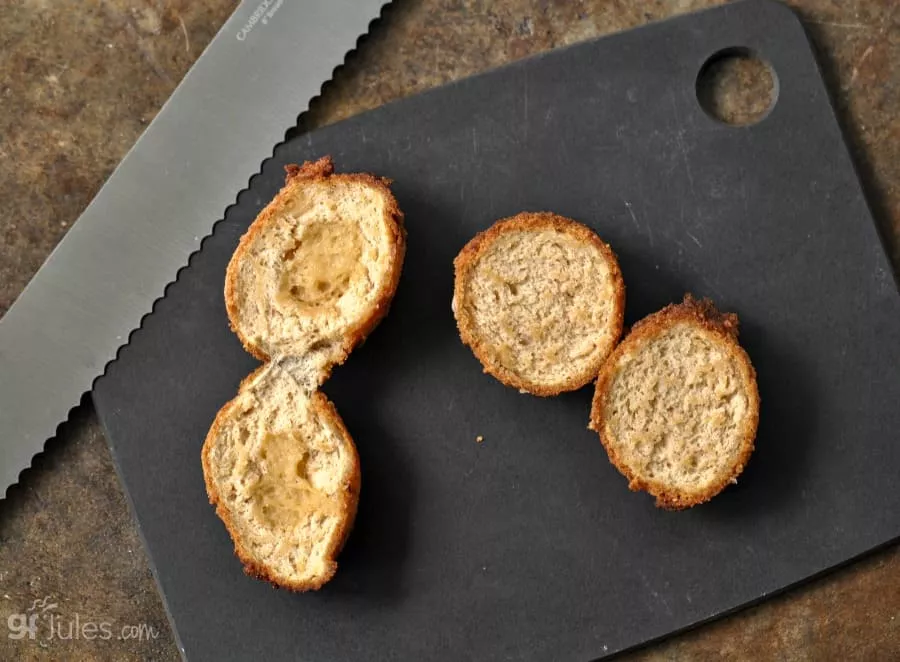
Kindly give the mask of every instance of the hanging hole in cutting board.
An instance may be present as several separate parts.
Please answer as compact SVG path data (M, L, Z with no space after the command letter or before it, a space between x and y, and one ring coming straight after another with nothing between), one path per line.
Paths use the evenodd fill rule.
M735 126L754 125L767 116L776 103L778 94L778 78L773 68L750 49L738 47L720 50L707 59L701 68L696 81L696 94L701 107L711 117L723 123Z

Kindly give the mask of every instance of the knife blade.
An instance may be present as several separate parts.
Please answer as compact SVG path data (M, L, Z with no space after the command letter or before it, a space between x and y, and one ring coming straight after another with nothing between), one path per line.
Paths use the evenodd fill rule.
M37 454L122 346L200 243L278 143L315 96L388 1L382 0L243 0L109 179L0 321L0 499Z

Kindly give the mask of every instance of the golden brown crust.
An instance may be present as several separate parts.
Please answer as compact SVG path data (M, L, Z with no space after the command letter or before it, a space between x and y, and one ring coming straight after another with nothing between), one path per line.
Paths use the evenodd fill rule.
M309 405L322 416L329 420L344 438L352 452L352 472L344 487L342 506L343 514L339 534L327 551L328 571L311 581L299 582L275 576L269 568L255 560L252 554L244 545L239 531L235 525L229 510L220 497L213 481L209 453L226 419L230 416L237 397L224 405L217 414L204 442L201 453L204 480L209 501L215 507L217 516L222 520L234 544L235 554L243 565L246 574L268 582L275 586L298 592L317 590L332 578L337 568L336 558L346 542L355 520L361 486L361 473L358 453L353 439L332 403L320 392L314 392ZM242 381L239 393L262 371L269 366L263 365Z
M302 186L311 182L357 182L376 189L383 195L386 202L385 220L392 237L390 262L391 270L377 294L369 315L347 330L340 354L335 357L335 363L341 364L350 352L373 330L386 314L399 282L406 246L406 235L402 214L394 197L389 188L390 180L366 173L346 174L335 174L331 156L325 156L313 162L307 161L301 167L294 164L285 166L286 174L285 185L274 198L260 213L241 238L227 268L224 293L227 313L231 328L238 337L246 351L261 361L266 361L270 358L262 348L252 342L241 333L237 320L239 314L236 295L239 267L247 251L257 236L272 220L280 215L290 200L295 186Z
M238 393L249 387L259 374L270 367L270 356L242 335L236 323L238 313L236 295L238 265L255 237L285 206L294 186L303 186L311 181L358 182L379 190L386 201L385 221L392 236L389 274L375 297L375 302L368 315L346 331L339 352L332 355L332 362L321 367L319 385L329 376L334 363L342 363L353 348L363 341L385 316L398 285L405 253L406 237L402 214L389 188L390 180L367 174L335 174L331 158L326 156L314 162L286 166L285 186L258 216L241 239L227 269L224 293L230 325L247 351L265 363L241 382ZM320 391L311 393L310 406L332 423L344 437L352 450L353 469L344 489L343 507L344 513L339 532L327 554L330 560L328 571L311 581L299 582L274 575L269 567L258 562L244 545L237 529L213 482L209 454L224 422L231 414L236 398L225 404L218 413L203 444L201 459L208 498L234 541L236 555L241 561L247 574L293 591L317 590L332 577L337 568L336 557L343 547L351 531L356 515L361 484L361 474L358 454L352 438L332 403Z
M594 231L581 223L550 212L523 212L514 216L499 220L486 230L479 233L466 244L454 260L455 276L453 306L458 329L463 343L470 347L486 371L505 385L539 396L547 397L581 388L595 378L607 356L603 356L579 373L558 384L550 385L535 383L521 377L493 360L486 341L477 333L472 315L464 304L466 290L480 256L495 241L505 233L526 230L556 230L582 242L589 243L596 247L607 261L613 281L614 293L613 331L610 352L622 335L625 303L625 285L615 252Z
M592 406L589 428L598 433L611 462L629 480L629 488L634 491L643 490L654 496L658 507L671 510L685 509L708 501L722 491L727 485L736 481L752 454L759 418L759 395L755 371L746 352L737 342L739 321L737 315L730 313L721 313L710 299L698 300L688 293L681 304L671 304L638 322L605 362L598 376ZM748 416L739 454L734 464L703 491L689 493L675 489L660 482L635 474L619 456L613 443L605 437L605 399L617 371L619 359L638 344L657 335L679 322L688 322L701 327L721 340L726 350L740 368L747 386L748 400Z

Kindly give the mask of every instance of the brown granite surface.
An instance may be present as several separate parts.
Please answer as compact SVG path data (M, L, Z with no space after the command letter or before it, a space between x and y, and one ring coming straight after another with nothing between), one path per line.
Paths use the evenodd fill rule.
M235 0L4 0L0 5L0 285L0 315L7 308L128 149L235 5ZM0 623L48 595L58 606L64 636L73 618L108 625L112 639L93 639L16 641L0 634L0 659L177 660L178 654L95 415L87 401L0 506ZM460 77L544 50L717 3L713 0L496 0L401 0L315 103L305 123L316 127ZM623 658L630 661L697 660L888 660L900 657L900 550L895 545L801 589ZM895 0L792 0L815 43L831 90L860 167L872 206L889 242L896 266L900 261L900 6ZM147 625L138 639L119 639L123 626Z

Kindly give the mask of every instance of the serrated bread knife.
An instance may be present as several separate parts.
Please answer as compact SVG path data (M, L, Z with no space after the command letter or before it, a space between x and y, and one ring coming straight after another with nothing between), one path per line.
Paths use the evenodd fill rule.
M40 450L116 353L201 242L260 165L316 95L385 4L385 0L243 0L124 159L3 318L0 329L0 499Z

